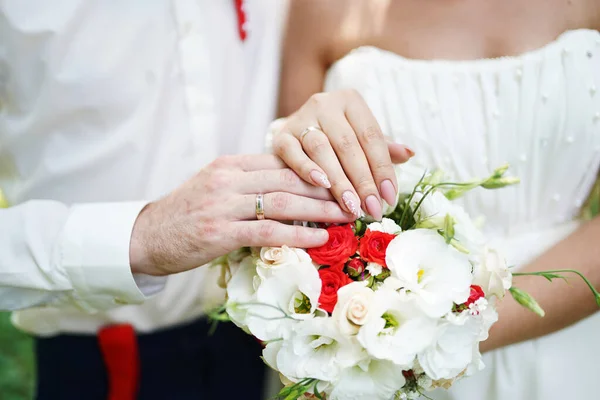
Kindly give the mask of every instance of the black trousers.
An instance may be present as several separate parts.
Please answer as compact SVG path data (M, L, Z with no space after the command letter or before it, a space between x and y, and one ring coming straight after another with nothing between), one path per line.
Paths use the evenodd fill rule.
M231 323L220 323L215 333L209 337L209 323L203 319L190 324L149 334L137 335L140 358L140 383L138 400L181 400L228 399L263 400L262 394L265 377L265 367L260 358L261 348L257 341ZM36 339L37 371L37 400L106 400L108 391L107 373L97 339L93 336L62 335L49 338Z

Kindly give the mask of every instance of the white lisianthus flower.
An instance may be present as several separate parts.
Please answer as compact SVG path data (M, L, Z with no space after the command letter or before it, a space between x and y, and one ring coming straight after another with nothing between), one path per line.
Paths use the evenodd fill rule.
M393 220L388 218L384 218L379 222L373 222L368 224L367 228L371 231L377 231L386 233L391 234L397 234L402 231L401 227Z
M476 264L474 271L474 284L479 285L483 290L487 297L494 295L499 298L503 298L506 292L512 286L512 275L508 268L505 260L496 250L486 248L480 258L480 262Z
M334 384L333 389L327 397L328 400L357 400L392 399L395 393L404 386L406 381L402 373L402 367L396 365L389 361L371 359L365 362L360 363L350 368L343 370L339 379Z
M437 332L437 336L429 347L418 355L418 360L421 367L432 380L449 379L453 379L466 370L475 360L479 364L480 360L474 351L478 346L481 329L481 320L472 317L467 313L463 313L455 318L440 320L438 324Z
M442 192L434 191L424 198L422 193L416 193L412 202L412 207L414 207L423 199L421 204L416 214L417 221L422 221L432 218L442 220L449 214L454 222L454 239L472 254L478 254L485 245L485 238L481 231L476 227L473 221L461 206L447 199Z
M317 271L311 262L299 262L301 263L290 264L283 268L271 269L269 275L263 278L256 289L255 305L248 309L247 323L249 331L259 339L265 341L287 337L297 321L312 318L316 309L321 290L321 281Z
M336 380L343 368L354 366L367 356L356 340L342 336L332 318L325 318L315 318L298 323L295 327L291 338L283 341L276 357L276 365L278 370L291 380L309 377L329 382Z
M433 230L423 229L416 229L403 232L390 242L386 251L386 263L391 272L391 276L384 281L384 287L388 287L393 290L403 289L409 298L414 299L418 307L429 317L436 318L443 316L451 310L454 304L462 304L469 298L472 277L471 272L471 265L467 256L445 243L443 237Z
M247 304L255 301L256 295L256 289L258 285L259 279L256 272L255 258L252 256L246 256L238 265L227 285L227 293L228 299L226 305L226 310L230 317L231 321L239 327L246 330L248 310Z
M372 262L369 262L366 267L366 269L370 274L372 276L377 276L381 274L383 270L383 266L380 265L380 264Z
M416 355L427 347L435 337L436 321L423 314L408 296L389 289L383 288L375 292L368 320L360 329L357 338L360 343L373 358L389 360L406 369L412 368Z
M353 282L343 287L338 290L338 300L332 314L333 319L337 325L337 328L343 336L351 336L356 334L361 326L363 326L368 319L374 296L374 291L366 286L367 282L363 281L361 282Z

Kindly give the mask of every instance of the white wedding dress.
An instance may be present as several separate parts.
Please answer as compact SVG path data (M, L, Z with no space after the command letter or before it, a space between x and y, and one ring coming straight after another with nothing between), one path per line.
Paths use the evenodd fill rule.
M510 173L521 178L521 185L494 191L475 190L462 201L471 217L485 217L485 230L491 239L503 248L511 265L521 266L575 230L580 209L596 179L600 160L600 33L592 30L575 30L563 34L558 39L542 48L518 56L468 61L430 61L406 59L394 53L371 47L358 48L334 64L328 72L326 90L354 88L364 96L386 134L412 147L416 153L415 161L429 167L440 167L456 178L467 179L486 176L496 167L508 162L511 166ZM508 347L485 355L485 370L456 384L449 392L436 392L431 395L436 399L485 400L525 400L600 399L600 313L569 328L543 338Z

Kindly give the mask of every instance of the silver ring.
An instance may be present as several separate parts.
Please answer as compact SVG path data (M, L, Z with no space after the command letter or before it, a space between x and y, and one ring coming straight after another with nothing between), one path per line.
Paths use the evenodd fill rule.
M263 194L258 194L256 195L255 204L255 211L257 219L258 220L263 220L265 219L264 208L264 199Z
M305 136L310 132L316 132L323 133L321 129L319 127L315 126L309 126L302 131L300 135L300 142L302 142Z

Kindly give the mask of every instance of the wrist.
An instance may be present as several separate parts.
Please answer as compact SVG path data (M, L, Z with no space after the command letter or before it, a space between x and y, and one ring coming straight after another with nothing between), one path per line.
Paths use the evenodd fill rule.
M153 203L148 203L140 212L134 224L130 240L129 253L130 266L132 273L136 274L140 273L150 275L160 275L158 272L156 267L152 261L152 258L148 250L150 247L148 235L148 222L147 224L148 215Z

